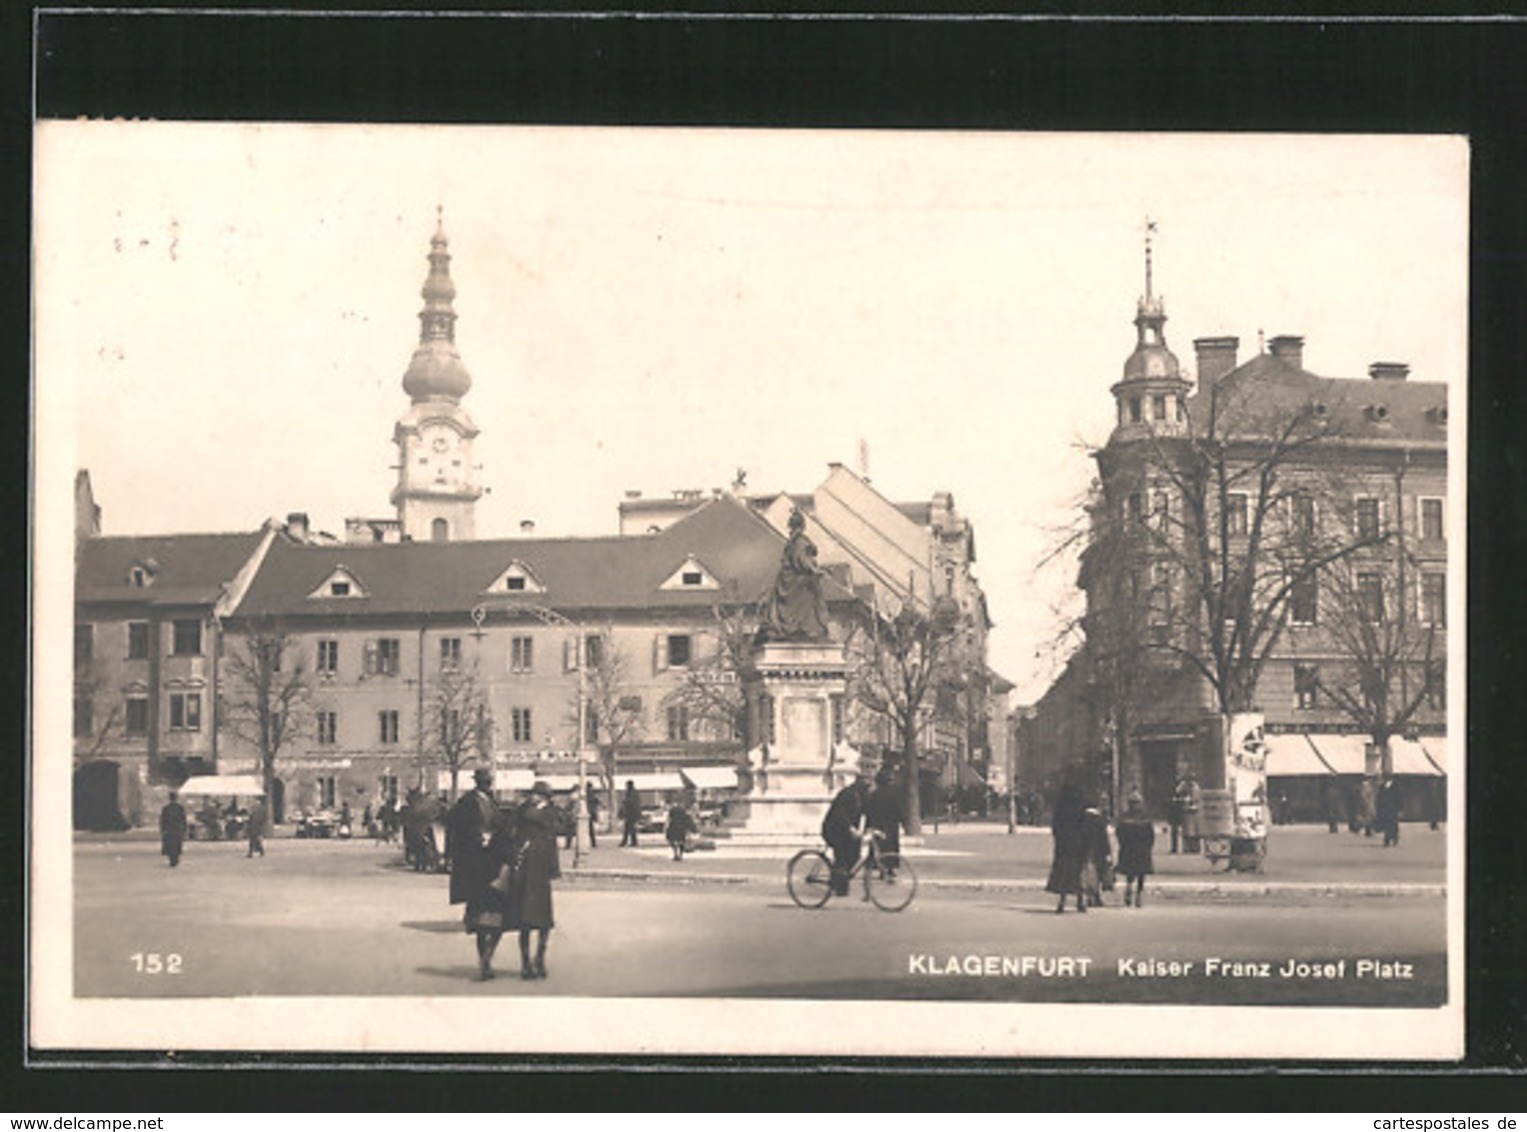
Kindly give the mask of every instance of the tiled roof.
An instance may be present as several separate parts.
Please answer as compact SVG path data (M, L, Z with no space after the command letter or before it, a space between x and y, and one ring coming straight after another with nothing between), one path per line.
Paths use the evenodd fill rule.
M500 608L521 604L548 607L573 617L617 610L709 607L719 601L760 601L776 575L784 540L761 519L728 497L710 501L658 533L585 538L524 538L452 542L328 545L275 544L236 612L239 617L288 616L462 615L481 603ZM661 588L692 554L722 582L724 589L681 590ZM513 563L521 563L544 590L522 594L486 590ZM361 586L365 596L309 597L341 566ZM849 594L840 586L829 583L829 601L848 600Z
M76 565L76 602L128 601L162 605L177 604L209 604L218 598L224 584L230 582L253 554L265 532L257 530L252 532L139 536L98 536L82 541ZM131 574L136 565L152 571L152 583L145 588L132 585Z
M1321 377L1268 354L1259 354L1219 379L1220 411L1236 417L1266 417L1295 411L1311 403L1321 404L1331 432L1346 439L1379 443L1446 443L1447 386L1443 383L1400 380L1333 378ZM1209 394L1201 388L1187 400L1191 419L1200 424L1208 420Z

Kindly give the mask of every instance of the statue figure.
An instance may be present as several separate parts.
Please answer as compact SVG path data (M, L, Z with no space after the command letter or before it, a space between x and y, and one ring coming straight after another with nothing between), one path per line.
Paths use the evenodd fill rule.
M756 638L757 644L769 641L824 641L829 639L826 606L822 591L822 570L817 563L817 549L805 533L805 518L798 509L792 512L789 521L789 537L783 552L779 572L765 604L762 621Z

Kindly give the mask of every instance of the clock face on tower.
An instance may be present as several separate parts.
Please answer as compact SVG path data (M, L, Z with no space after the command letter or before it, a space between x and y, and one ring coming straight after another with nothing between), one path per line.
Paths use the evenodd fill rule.
M454 430L442 425L434 425L421 429L419 455L423 484L428 487L454 487L460 479L460 438Z

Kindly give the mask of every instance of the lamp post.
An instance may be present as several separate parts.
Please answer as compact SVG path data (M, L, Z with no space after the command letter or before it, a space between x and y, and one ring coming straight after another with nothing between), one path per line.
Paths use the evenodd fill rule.
M576 696L576 734L573 746L577 762L577 784L574 794L574 867L579 867L586 852L587 823L586 774L584 750L587 730L587 693L584 657L584 626L549 607L526 603L506 604L490 607L508 614L526 613L545 625L566 629L571 632L572 654L577 675ZM480 603L472 608L470 615L479 631L491 608Z

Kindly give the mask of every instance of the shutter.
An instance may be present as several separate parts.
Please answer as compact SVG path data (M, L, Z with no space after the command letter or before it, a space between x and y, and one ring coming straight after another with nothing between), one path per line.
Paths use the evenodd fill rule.
M653 641L653 652L652 669L655 674L665 671L667 667L666 638L664 634L658 632Z
M575 671L577 667L576 648L576 639L570 637L563 640L563 669L564 673Z
M364 647L364 674L374 676L377 672L378 652L376 640L366 640Z

